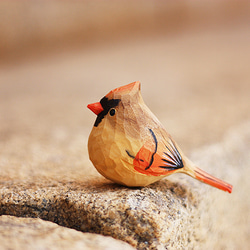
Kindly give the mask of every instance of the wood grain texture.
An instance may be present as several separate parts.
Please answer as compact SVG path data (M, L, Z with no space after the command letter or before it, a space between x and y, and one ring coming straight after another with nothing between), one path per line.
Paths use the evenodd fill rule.
M185 173L201 181L228 192L232 192L232 186L216 178L211 176L198 168L187 158L165 129L158 119L154 115L145 104L140 93L140 82L138 81L115 89L111 91L101 99L100 103L89 104L88 106L97 116L96 121L89 137L88 146L90 160L101 174L112 181L127 186L146 186L164 177L173 173L180 172Z

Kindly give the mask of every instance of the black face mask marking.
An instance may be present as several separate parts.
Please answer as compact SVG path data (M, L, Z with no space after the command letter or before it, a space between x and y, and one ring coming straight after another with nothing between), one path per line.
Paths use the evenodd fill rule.
M94 124L95 127L97 127L100 123L102 120L107 114L111 108L115 108L117 105L118 107L118 105L121 100L119 99L114 99L108 100L108 98L107 97L103 97L100 101L101 104L104 110L103 111L99 113Z

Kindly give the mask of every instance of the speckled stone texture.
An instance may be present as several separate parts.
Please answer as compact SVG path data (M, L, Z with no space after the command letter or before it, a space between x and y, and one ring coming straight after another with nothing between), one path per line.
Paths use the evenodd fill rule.
M59 250L63 249L86 250L115 250L119 249L130 250L135 249L125 242L116 240L112 238L90 233L82 233L72 229L61 227L56 224L36 218L19 218L11 216L2 215L0 218L0 242L1 249L14 249L19 250L28 249L48 249Z
M1 194L1 205L0 213L18 216L33 217L37 217L55 222L60 225L72 228L86 232L92 232L111 236L115 238L123 240L140 249L147 247L166 246L170 244L174 246L180 245L187 246L188 240L193 237L193 233L195 222L193 217L197 216L197 212L194 208L196 202L191 193L181 186L182 185L166 182L160 182L148 188L136 189L126 188L101 181L96 183L66 182L50 182L41 184L13 182L9 185L4 183L5 188Z

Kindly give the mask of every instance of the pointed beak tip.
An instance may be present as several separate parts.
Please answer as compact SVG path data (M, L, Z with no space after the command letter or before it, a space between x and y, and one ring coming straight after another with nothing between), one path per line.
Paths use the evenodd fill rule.
M88 104L87 107L88 109L93 110L91 108L91 104Z
M88 104L87 107L88 108L97 115L103 111L103 108L100 102L95 102L97 103Z

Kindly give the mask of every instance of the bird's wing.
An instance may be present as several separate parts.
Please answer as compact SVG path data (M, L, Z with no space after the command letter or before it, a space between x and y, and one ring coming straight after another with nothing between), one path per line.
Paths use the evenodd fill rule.
M183 168L183 163L182 158L179 152L174 143L170 138L166 141L158 141L153 131L154 130L149 129L151 134L153 138L154 143L147 144L143 145L135 157L133 161L134 169L139 172L148 175L158 176L163 175L167 175L171 172L181 168Z

